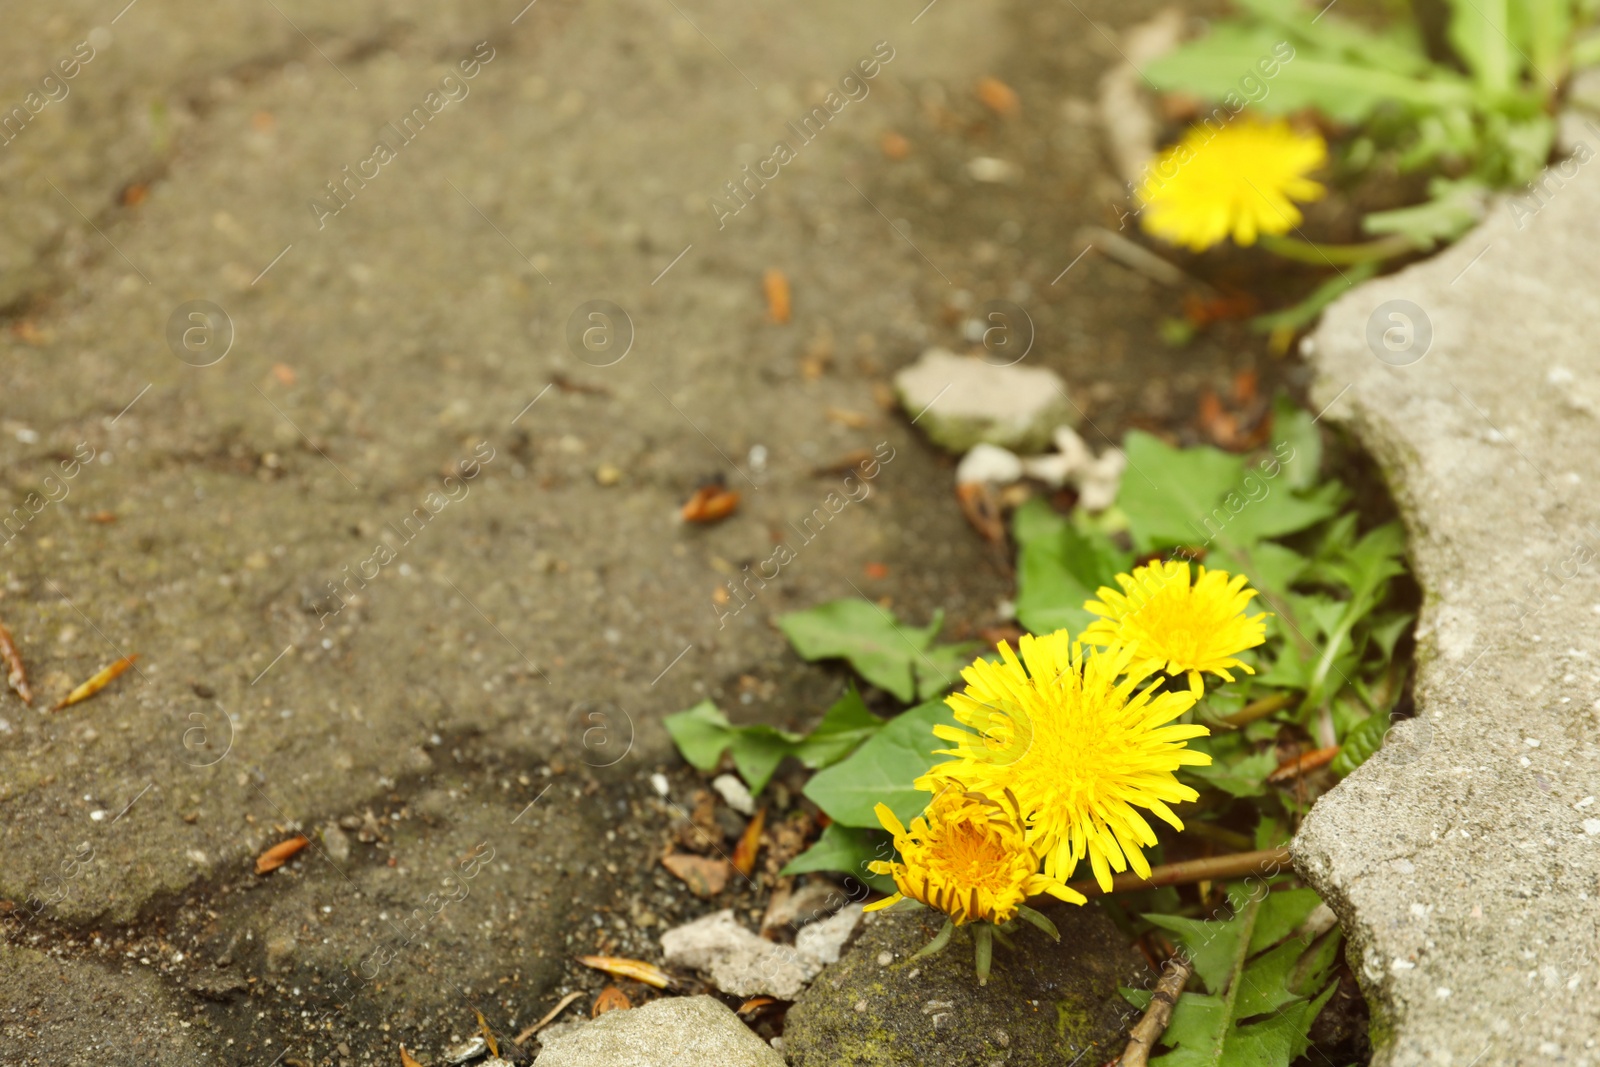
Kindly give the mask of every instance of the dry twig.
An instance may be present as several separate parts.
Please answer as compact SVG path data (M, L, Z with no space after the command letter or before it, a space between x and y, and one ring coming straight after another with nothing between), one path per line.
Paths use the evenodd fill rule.
M1341 746L1335 745L1306 752L1283 763L1266 777L1269 783L1280 783L1297 778L1329 764L1339 753Z
M1166 1030L1177 999L1182 992L1193 969L1192 963L1187 956L1180 953L1170 958L1162 975L1155 988L1145 1014L1130 1032L1128 1044L1117 1063L1119 1067L1146 1067L1150 1054Z
M1148 879L1131 872L1114 876L1111 893L1213 880L1221 880L1256 875L1270 876L1284 871L1292 865L1288 847L1260 851L1232 854L1157 866ZM1088 896L1103 895L1097 882L1090 879L1071 883L1069 887Z
M551 1022L572 1003L585 995L582 991L575 991L565 996L562 1000L543 1017L516 1035L512 1040L519 1046Z

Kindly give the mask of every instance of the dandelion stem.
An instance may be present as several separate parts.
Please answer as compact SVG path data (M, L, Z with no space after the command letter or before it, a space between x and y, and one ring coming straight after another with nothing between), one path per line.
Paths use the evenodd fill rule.
M1291 705L1295 700L1294 694L1289 692L1280 692L1247 703L1239 711L1218 720L1221 725L1238 728L1270 715Z
M1420 251L1415 243L1405 236L1396 234L1372 241L1357 244L1335 245L1322 244L1281 236L1262 235L1259 240L1263 248L1284 258L1317 266L1357 265Z
M994 928L988 923L980 921L971 926L975 949L975 968L980 986L986 985L991 970Z

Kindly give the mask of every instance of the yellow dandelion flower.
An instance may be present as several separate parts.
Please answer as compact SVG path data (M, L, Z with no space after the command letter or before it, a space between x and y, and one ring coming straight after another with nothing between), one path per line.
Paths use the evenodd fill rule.
M1191 693L1137 689L1151 671L1133 669L1131 648L1088 656L1063 630L1044 637L1023 636L1019 643L1020 659L1005 642L1000 645L1001 663L978 660L962 672L967 688L947 698L957 720L977 734L941 724L933 733L957 746L942 752L957 759L934 766L916 787L936 790L953 779L989 795L1010 788L1029 819L1029 842L1044 855L1044 875L1065 881L1086 854L1098 883L1109 892L1112 872L1131 868L1144 877L1151 870L1140 849L1157 843L1156 835L1137 809L1146 809L1178 830L1184 825L1168 805L1198 798L1195 790L1178 782L1174 773L1181 765L1208 766L1211 756L1184 748L1186 740L1210 733L1203 725L1173 724L1196 700Z
M1324 195L1326 188L1306 176L1327 162L1327 146L1319 134L1298 132L1281 119L1270 122L1244 117L1216 131L1198 125L1151 163L1136 193L1143 209L1141 225L1148 234L1201 252L1231 236L1238 245L1252 245L1259 234L1280 235L1299 225L1303 215L1292 201L1313 201Z
M1237 654L1265 641L1264 613L1246 617L1245 612L1257 592L1247 586L1247 577L1201 567L1192 585L1188 561L1156 561L1115 577L1123 593L1104 587L1097 590L1098 600L1086 602L1085 609L1103 617L1094 621L1079 636L1085 644L1134 649L1133 669L1149 673L1162 670L1174 675L1188 673L1190 688L1197 700L1203 693L1202 671L1232 681L1231 667L1254 674L1253 668L1236 658Z
M1038 872L1042 857L1027 844L1025 823L1015 797L1008 794L1004 804L964 790L959 783L945 782L923 813L906 828L886 805L879 803L875 810L883 827L892 833L901 862L872 861L871 872L892 876L899 892L868 906L867 911L888 907L906 896L946 913L955 925L984 920L1000 925L1012 919L1029 897L1045 893L1078 904L1087 898Z

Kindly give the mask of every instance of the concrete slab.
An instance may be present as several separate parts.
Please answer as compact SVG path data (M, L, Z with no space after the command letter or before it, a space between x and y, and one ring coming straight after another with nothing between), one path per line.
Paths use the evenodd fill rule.
M1592 355L1600 314L1600 283L1593 251L1600 234L1600 182L1591 165L1557 170L1544 197L1501 202L1481 227L1433 260L1358 287L1329 309L1308 348L1319 376L1314 395L1327 420L1345 426L1372 452L1394 493L1411 536L1411 559L1426 599L1418 628L1417 718L1398 726L1383 751L1315 805L1294 845L1297 866L1333 905L1350 934L1352 956L1373 1005L1377 1065L1600 1063L1600 815L1600 589L1594 581L1600 531L1600 366Z
M1136 407L1160 417L1248 362L1223 335L1199 341L1175 376L1155 340L1160 311L1147 280L1061 244L1061 235L1108 220L1098 135L1060 95L1088 96L1114 52L1084 19L1114 27L1148 16L1156 2L904 6L612 2L268 4L257 9L143 0L119 10L73 0L11 12L0 51L1 110L83 42L97 53L0 151L0 615L22 645L39 701L0 696L0 909L18 951L49 953L63 994L38 1000L33 956L0 956L0 1002L41 1005L51 1024L0 1029L0 1062L73 1063L85 1030L147 1037L172 1062L393 1062L400 1040L434 1056L482 1010L499 1029L524 1027L582 981L571 957L607 948L639 954L694 905L650 860L672 809L648 804L647 776L676 764L659 718L711 695L737 716L802 729L837 695L843 678L793 658L770 618L835 596L868 595L916 623L945 608L953 636L994 622L1008 561L976 541L952 501L949 463L881 401L895 370L931 344L960 345L962 317L999 298L1026 303L1041 338L1028 359L1059 370L1096 427L1115 436ZM682 527L675 510L703 479L719 475L744 496L737 516L713 528ZM497 857L416 939L391 929L434 905L484 841ZM878 64L868 92L804 136L791 131L863 64ZM137 667L90 701L52 714L44 709L107 662L137 652ZM970 87L994 72L1015 82L1026 110L1005 123L981 114ZM815 472L882 445L881 473L835 515L845 475ZM792 282L793 322L768 323L760 279L776 267ZM313 845L269 877L251 873L258 852L302 831ZM1018 183L977 187L966 175L971 157L1008 158ZM799 557L765 586L747 576L785 537ZM804 143L773 179L747 178L782 138ZM905 130L915 151L890 168L877 138Z
M207 54L189 8L147 0L123 14L99 75L109 115L221 78L136 207L109 207L140 168L93 144L98 119L68 125L76 147L47 136L48 111L2 152L31 174L80 164L103 212L62 186L85 210L69 253L60 229L30 230L60 194L24 181L5 212L35 250L17 324L1 341L0 461L6 500L0 612L26 657L38 701L0 700L0 895L16 942L62 954L68 975L144 966L211 1055L271 1058L291 1038L306 1059L393 1057L396 1040L442 1040L477 1008L526 1025L579 952L592 949L622 886L672 899L606 841L629 841L629 791L674 759L659 718L712 694L738 715L804 728L836 694L840 682L789 654L773 615L859 590L920 621L942 606L962 626L987 624L1008 580L950 505L949 473L896 414L873 406L871 386L927 342L917 292L945 284L841 175L929 74L975 80L993 51L973 46L994 5L961 9L925 36L852 5L809 11L724 5L686 15L644 3L471 7L405 24L406 12L218 14L224 46ZM748 162L869 60L872 92L840 113L723 229L708 205ZM455 903L381 975L342 988L483 841L500 855L468 903ZM61 1026L0 1031L0 1061L67 1063L79 1038ZM677 506L712 475L744 494L738 514L709 529L679 524ZM51 714L55 699L110 661L136 652L137 666L91 701ZM303 830L314 845L259 885L249 866L261 850ZM767 323L760 277L776 266L793 280L794 322ZM869 484L814 470L880 444L881 471ZM745 574L787 537L799 557L766 585ZM568 773L579 782L546 823L523 809ZM799 359L822 338L835 338L832 371L807 379ZM8 1004L35 980L8 956L0 980ZM395 157L351 180L385 137ZM127 998L107 1013L149 1013Z

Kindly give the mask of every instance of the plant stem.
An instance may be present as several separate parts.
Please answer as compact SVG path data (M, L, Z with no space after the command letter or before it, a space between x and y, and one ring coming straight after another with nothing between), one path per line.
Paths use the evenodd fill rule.
M1410 252L1420 251L1415 243L1402 235L1395 234L1369 242L1344 245L1326 245L1280 236L1263 235L1258 239L1263 248L1284 258L1317 266L1354 265L1381 260Z
M1111 892L1117 893L1210 880L1220 880L1255 875L1274 875L1282 872L1292 864L1289 849L1285 847L1167 864L1153 868L1149 878L1144 878L1132 872L1114 876ZM1100 896L1102 892L1094 879L1070 883L1070 887L1088 896Z
M1265 717L1294 704L1295 696L1288 692L1280 692L1249 702L1238 711L1217 721L1222 725L1238 728Z
M980 987L986 985L991 969L994 930L987 922L979 921L971 926L975 949L975 968Z
M1151 1052L1166 1030L1175 1005L1193 970L1192 960L1186 954L1177 954L1168 959L1163 973L1154 990L1146 1013L1130 1032L1128 1045L1117 1062L1118 1067L1146 1067Z

